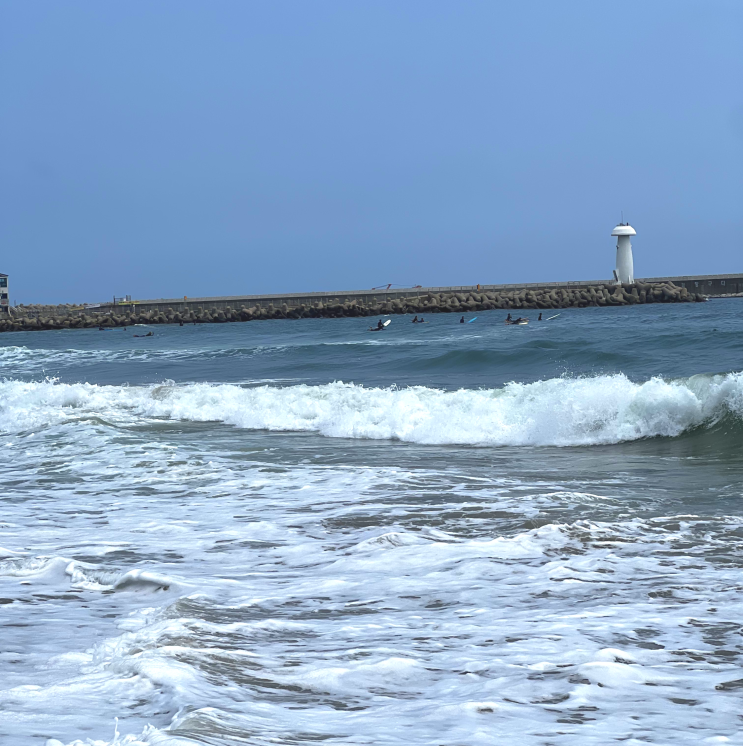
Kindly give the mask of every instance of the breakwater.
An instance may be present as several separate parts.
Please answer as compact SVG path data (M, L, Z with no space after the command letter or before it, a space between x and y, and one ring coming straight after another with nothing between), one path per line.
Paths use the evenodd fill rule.
M43 307L31 308L0 321L0 331L125 326L136 324L219 323L258 320L281 319L360 317L399 314L466 313L499 309L510 311L541 310L596 306L621 306L650 303L679 303L704 301L707 297L670 281L653 283L638 281L632 285L615 285L607 283L525 287L521 286L505 289L471 288L461 292L438 292L434 289L408 289L386 293L364 291L360 293L326 294L297 295L291 305L283 295L281 304L262 298L251 304L248 298L221 298L219 307L195 299L172 302L163 308L160 303L139 303L100 305L93 308L67 307L62 314L47 312Z

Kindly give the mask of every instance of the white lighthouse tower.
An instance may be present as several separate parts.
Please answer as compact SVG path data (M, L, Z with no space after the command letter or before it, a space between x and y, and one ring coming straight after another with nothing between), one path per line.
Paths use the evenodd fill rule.
M621 223L614 228L611 235L617 237L616 269L614 270L614 274L617 284L634 284L633 256L632 255L631 236L636 235L636 231L627 223Z

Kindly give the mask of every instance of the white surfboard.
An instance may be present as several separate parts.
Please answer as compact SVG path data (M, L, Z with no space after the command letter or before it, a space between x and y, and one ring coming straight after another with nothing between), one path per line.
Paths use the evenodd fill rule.
M545 320L550 320L556 318L562 314L556 314L556 315L549 317Z
M389 319L383 323L383 327L387 327L391 322L391 319Z

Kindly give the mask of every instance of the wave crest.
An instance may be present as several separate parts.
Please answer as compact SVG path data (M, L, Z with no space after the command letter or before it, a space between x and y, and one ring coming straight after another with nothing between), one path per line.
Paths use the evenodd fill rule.
M559 378L527 384L511 383L499 389L445 391L423 387L381 389L340 382L325 385L265 386L246 388L235 385L190 384L137 387L9 381L0 383L0 427L6 434L79 419L102 418L112 423L150 418L223 423L250 430L313 431L328 437L390 439L427 444L450 444L504 446L544 445L563 446L607 444L660 436L675 437L691 429L715 423L731 413L738 418L743 412L743 373L734 373L672 381L655 378L637 384L621 374L582 378Z

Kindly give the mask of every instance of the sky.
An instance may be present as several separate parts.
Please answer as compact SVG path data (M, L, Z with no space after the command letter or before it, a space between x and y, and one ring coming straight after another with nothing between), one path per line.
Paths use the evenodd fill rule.
M128 294L142 299L372 288L387 283L428 286L608 279L614 267L616 242L609 234L622 215L638 230L633 243L637 277L743 272L743 3L738 0L547 1L387 0L129 0L125 2L0 0L0 271L9 275L12 303L94 302Z

